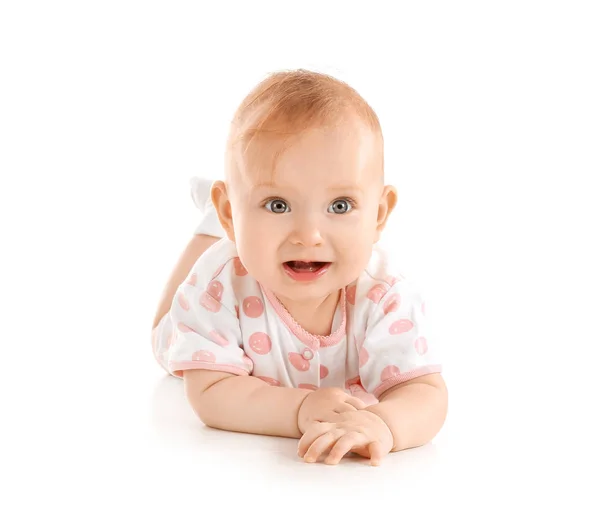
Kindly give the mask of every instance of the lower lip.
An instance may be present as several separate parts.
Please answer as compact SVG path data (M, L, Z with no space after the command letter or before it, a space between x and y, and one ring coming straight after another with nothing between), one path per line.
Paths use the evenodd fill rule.
M327 272L331 264L332 263L327 263L319 269L313 272L309 271L298 272L294 270L286 264L282 264L285 271L293 280L302 282L313 281L317 279Z

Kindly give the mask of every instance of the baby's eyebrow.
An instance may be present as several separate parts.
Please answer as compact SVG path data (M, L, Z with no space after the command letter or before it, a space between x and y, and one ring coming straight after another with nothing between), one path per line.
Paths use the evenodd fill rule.
M353 193L362 195L363 191L360 187L352 185L339 185L337 186L332 186L327 188L326 191L341 192ZM293 188L283 187L278 186L274 184L265 182L259 183L253 185L251 189L254 191L262 189L275 189L284 191L287 190L293 190Z
M345 192L354 193L358 193L358 194L362 193L362 189L360 187L354 186L333 186L335 187L331 187L327 188L327 191Z

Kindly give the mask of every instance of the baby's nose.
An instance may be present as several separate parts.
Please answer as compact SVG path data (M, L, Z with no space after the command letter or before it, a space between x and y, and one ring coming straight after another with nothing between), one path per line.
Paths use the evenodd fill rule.
M293 233L291 237L292 243L307 246L316 246L322 244L323 240L319 224L315 218L315 216L303 216L295 225Z

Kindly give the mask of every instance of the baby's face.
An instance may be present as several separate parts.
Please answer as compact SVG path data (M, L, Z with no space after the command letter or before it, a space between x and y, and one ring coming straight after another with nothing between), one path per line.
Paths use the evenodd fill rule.
M390 186L383 187L382 164L376 136L367 129L361 127L354 131L314 129L304 134L280 156L273 176L270 167L271 159L266 163L245 164L245 175L235 179L235 184L228 189L231 203L234 237L240 258L250 275L281 297L296 301L323 298L355 280L368 263L374 245L383 227L382 218L386 219L395 203L395 190ZM314 262L311 266L296 262ZM269 185L272 175L274 184Z

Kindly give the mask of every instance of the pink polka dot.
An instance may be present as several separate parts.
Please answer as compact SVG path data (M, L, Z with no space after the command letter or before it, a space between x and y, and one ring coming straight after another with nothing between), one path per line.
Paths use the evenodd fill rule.
M375 303L378 303L385 294L387 290L383 284L376 284L368 291L367 297Z
M383 309L385 315L386 314L396 311L399 308L400 304L400 296L397 294L393 294L386 302Z
M200 305L209 311L216 313L221 309L221 303L210 295L206 290L200 297L200 302L199 300Z
M249 338L249 345L252 350L257 354L264 355L270 352L272 345L270 337L265 333L261 332L257 332L252 334Z
M234 266L234 269L237 276L244 276L248 274L247 270L242 263L239 257L235 257L233 262Z
M164 364L164 359L165 353L164 351L159 353L157 352L155 352L155 357L159 362L161 365Z
M211 282L208 287L207 290L208 294L212 296L215 300L221 301L222 296L223 292L223 286L221 282L215 280L215 281Z
M364 347L360 349L359 355L359 367L362 367L368 362L369 358L369 354L367 350Z
M346 298L348 303L352 305L355 305L356 291L356 285L352 285L346 289Z
M170 336L168 340L168 347L170 347L175 343L176 337L176 329L174 329Z
M242 304L243 312L248 316L252 318L256 318L260 317L263 313L264 309L262 301L258 297L254 296L251 296L244 299Z
M320 379L323 379L327 377L329 373L329 371L327 367L323 365L321 365L320 368Z
M409 331L413 329L414 325L412 321L408 319L401 319L396 321L391 325L389 329L389 333L393 335L397 334L401 334Z
M181 307L186 311L188 311L190 307L187 299L184 293L180 292L177 297L177 299Z
M310 362L304 358L300 353L291 352L287 354L290 362L297 370L301 371L305 371L309 370L310 366Z
M400 369L398 367L393 365L388 366L382 370L381 375L381 381L384 381L393 377L400 375L401 373Z
M399 275L389 275L386 277L386 281L391 285L393 285L398 282L405 279L405 277L401 274L397 274Z
M318 388L317 386L310 384L300 384L299 383L298 388L310 390L317 390Z
M194 330L185 324L181 322L179 322L177 326L177 329L184 333L193 332L194 332Z
M228 340L223 334L216 330L213 330L209 332L209 337L217 344L224 347L230 344Z
M197 280L197 273L193 272L195 273L190 274L192 275L188 278L187 282L189 285L196 286Z
M361 378L360 380L360 375L353 378L349 379L345 382L345 386L347 390L348 389L354 385L360 384Z
M271 385L272 386L281 386L281 383L277 380L269 377L263 376L255 376L262 380Z
M418 354L422 355L426 354L428 350L428 346L426 338L422 336L421 336L416 339L414 344L416 350Z
M421 312L422 312L424 316L425 314L425 302L422 302L421 308Z
M204 350L199 350L201 351L197 351L192 354L192 359L193 361L197 361L215 363L216 361L216 356L211 352Z
M243 361L245 365L249 368L250 371L252 371L254 367L254 364L251 358L246 355L243 356Z

